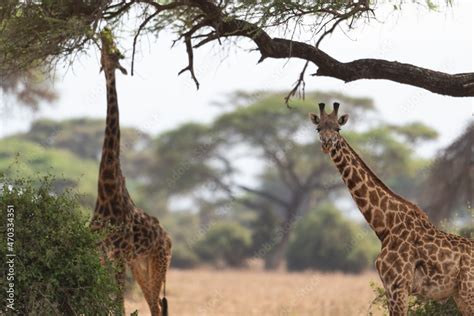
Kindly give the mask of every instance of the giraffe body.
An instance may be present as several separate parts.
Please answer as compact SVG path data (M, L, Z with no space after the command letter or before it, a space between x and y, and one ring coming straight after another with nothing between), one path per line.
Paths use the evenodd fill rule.
M171 240L169 236L156 218L147 214L142 210L136 207L127 190L125 180L120 167L120 137L119 114L115 78L115 69L127 72L119 64L120 55L113 43L110 32L104 31L102 35L102 46L101 63L106 77L107 97L107 113L105 134L99 173L98 190L98 195L94 212L90 226L94 230L106 230L107 235L100 245L104 252L118 267L117 280L122 292L120 299L123 305L123 289L126 264L131 268L133 276L141 287L150 309L151 315L165 315L167 311L161 309L160 293L165 281L166 274L171 258Z
M338 118L337 111L339 105L335 102L334 111L330 114L324 113L324 105L320 104L321 119L315 113L310 113L311 120L316 125L321 138L323 151L328 154L335 164L359 209L381 242L381 251L376 260L375 264L387 294L391 316L400 315L407 315L409 294L440 301L453 297L459 309L464 316L474 316L474 241L466 238L444 232L436 228L420 208L391 191L372 171L339 133L340 127L347 122L348 116L344 115Z

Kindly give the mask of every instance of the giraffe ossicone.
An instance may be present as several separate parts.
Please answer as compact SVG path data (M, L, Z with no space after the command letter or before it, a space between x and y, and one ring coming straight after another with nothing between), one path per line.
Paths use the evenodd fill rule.
M116 276L121 292L118 298L123 306L123 293L125 265L129 266L135 279L141 288L149 307L152 316L167 315L167 302L165 298L160 299L160 294L165 285L167 272L171 258L171 239L155 217L149 215L135 205L127 190L125 180L120 165L120 133L118 99L117 98L115 70L118 69L126 74L126 70L118 63L122 56L114 44L112 33L108 30L104 30L101 34L101 64L106 80L107 108L106 126L99 172L98 189L98 195L90 227L94 230L105 230L107 234L105 238L101 243L101 247L106 255L116 264L118 271Z
M335 103L331 113L326 113L324 103L319 103L320 114L309 113L311 121L316 125L322 144L322 150L329 155L340 173L353 199L368 223L381 242L381 251L375 262L380 278L386 291L391 316L407 316L409 295L418 295L428 299L441 300L453 297L461 313L465 316L474 316L474 240L447 233L436 228L429 220L426 214L416 205L393 192L381 181L340 134L340 127L348 121L349 115L338 116L339 103Z

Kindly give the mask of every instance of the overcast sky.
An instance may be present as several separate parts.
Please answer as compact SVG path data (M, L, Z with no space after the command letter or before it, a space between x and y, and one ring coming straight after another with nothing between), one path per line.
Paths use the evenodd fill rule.
M222 110L211 103L234 90L289 90L296 79L304 63L298 60L268 60L258 65L259 54L238 47L225 54L216 46L203 47L194 54L197 74L202 86L198 92L187 74L177 77L177 72L188 63L183 45L170 49L173 38L171 34L163 33L158 40L142 38L141 51L135 62L136 68L134 77L118 74L118 90L122 125L136 127L151 133L157 133L191 120L208 122ZM395 12L383 9L377 12L379 21L361 27L347 36L340 32L325 40L320 47L340 61L349 61L359 58L379 58L408 63L450 73L473 72L473 5L471 1L455 1L454 6L440 12L429 12L425 9L406 6L406 10ZM350 95L372 97L385 120L395 123L421 121L436 128L441 134L441 139L419 150L424 155L428 155L452 141L472 117L474 99L445 97L416 88L387 81L362 80L347 84L339 80L322 77L309 77L306 81L306 90L336 90ZM88 56L83 56L72 68L59 70L55 86L61 98L52 105L43 105L37 113L16 107L10 102L1 101L6 114L1 117L0 136L26 130L34 119L43 118L62 119L76 117L104 118L106 110L103 74L99 74L99 53L92 50ZM131 49L129 40L125 39L121 43L127 54L126 66L130 61ZM241 47L252 48L253 44L243 41ZM309 74L316 69L312 65Z

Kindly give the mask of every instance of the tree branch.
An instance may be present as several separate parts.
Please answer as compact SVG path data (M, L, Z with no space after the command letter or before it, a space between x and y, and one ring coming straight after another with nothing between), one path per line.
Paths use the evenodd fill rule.
M147 25L147 23L161 12L162 11L157 10L152 14L147 17L140 25L134 37L133 42L132 56L131 65L131 76L135 75L134 74L134 63L135 59L136 45L138 37L143 28Z
M247 192L257 195L270 201L271 202L278 204L285 208L289 208L289 204L283 200L282 200L275 196L270 193L264 191L251 188L248 187L244 185L237 185L237 187Z
M304 77L309 61L306 61L306 62L299 76L292 89L284 99L286 105L289 109L293 108L289 105L289 100L295 95L297 91L300 91L300 94L304 100L305 94L305 84Z
M210 1L204 0L191 0L207 17L211 25L221 37L240 36L250 38L257 46L262 56L260 61L269 58L298 58L309 61L319 67L314 76L327 76L350 82L362 79L383 79L419 87L439 94L459 97L464 96L474 96L474 73L449 74L395 61L389 61L378 59L361 59L348 62L341 62L314 46L301 42L278 38L272 38L261 28L254 24L223 14L220 8Z

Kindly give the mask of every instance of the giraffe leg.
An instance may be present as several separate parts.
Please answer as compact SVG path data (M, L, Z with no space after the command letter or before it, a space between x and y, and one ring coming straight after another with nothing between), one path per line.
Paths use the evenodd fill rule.
M168 268L168 264L165 258L159 257L154 257L150 262L152 265L150 270L150 274L152 297L152 301L156 307L157 315L161 315L166 316L165 314L167 311L162 309L160 298L160 294L166 278L166 273Z
M153 312L154 306L153 308L152 293L150 287L151 280L149 278L149 268L148 259L140 260L136 260L130 264L133 276L139 285L150 309L151 315L156 315ZM143 267L142 265L143 262Z
M116 300L117 300L117 304L121 307L122 311L121 312L123 315L125 312L124 298L125 278L125 265L124 261L120 259L115 259L114 264L116 269L115 276L117 284L119 288L119 292L118 292Z
M389 307L389 312L390 316L406 316L408 312L408 301L410 290L410 284L412 284L412 273L408 261L402 259L403 255L392 255L393 252L387 251L383 251L378 257L376 261L376 267L385 289ZM387 259L388 256L390 260Z
M463 316L467 316L474 315L474 305L470 305L469 302L469 300L467 300L459 293L453 296L457 307L460 312ZM471 296L471 303L473 298Z
M408 312L408 302L409 292L406 287L401 287L394 290L390 290L387 295L388 296L389 308L390 316L406 316Z
M474 269L472 266L462 267L459 277L460 279L457 293L454 295L454 299L459 310L463 316L474 315L474 271L469 271Z

